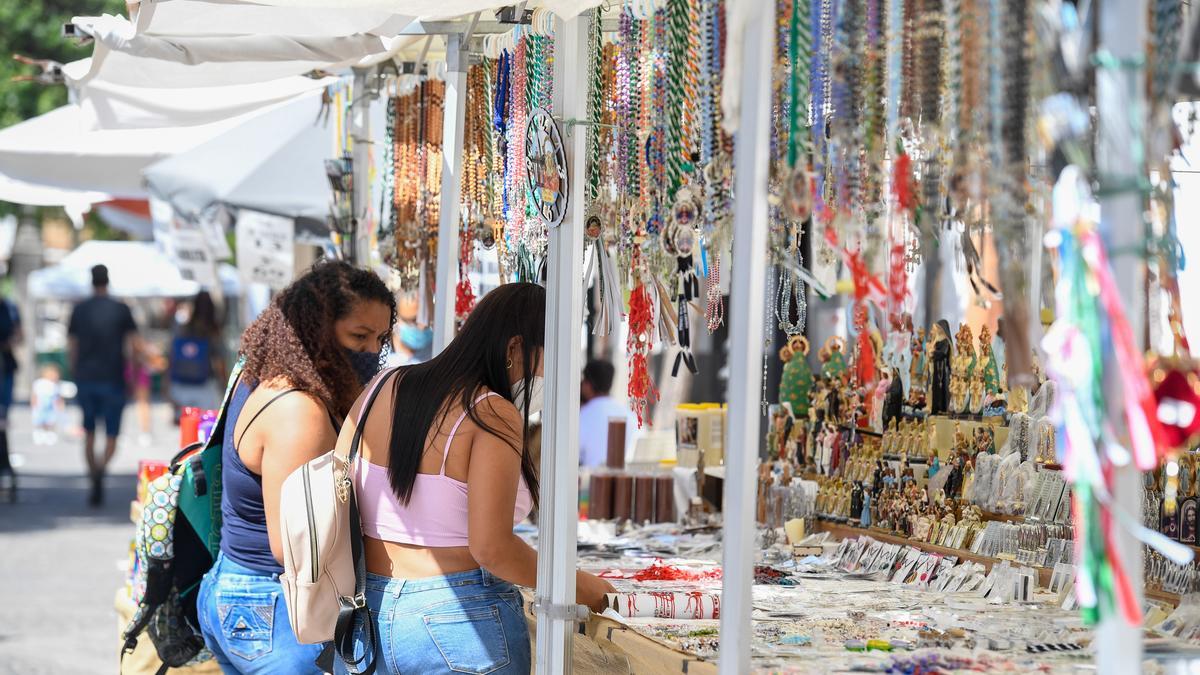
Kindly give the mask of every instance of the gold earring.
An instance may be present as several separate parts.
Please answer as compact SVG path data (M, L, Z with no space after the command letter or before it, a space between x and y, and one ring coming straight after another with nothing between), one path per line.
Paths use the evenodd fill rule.
M506 365L506 369L512 369L513 365L513 361L510 357L507 361Z

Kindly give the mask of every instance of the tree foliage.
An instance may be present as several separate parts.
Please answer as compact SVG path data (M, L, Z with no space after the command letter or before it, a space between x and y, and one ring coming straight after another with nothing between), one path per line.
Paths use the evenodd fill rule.
M0 127L6 127L46 112L66 103L68 98L64 85L45 85L34 82L12 82L13 76L37 74L37 69L12 60L10 55L19 54L39 59L51 59L64 63L89 56L91 52L91 45L79 45L61 36L61 26L75 15L125 14L125 3L121 0L0 0Z
M25 75L37 76L39 69L13 60L11 55L18 54L36 59L49 59L63 63L88 57L92 50L91 45L82 45L62 37L62 25L73 17L104 14L126 14L124 0L0 0L0 128L7 127L57 108L68 102L68 94L64 84L49 85L27 81L13 81L14 77ZM0 215L16 212L15 206L0 201Z

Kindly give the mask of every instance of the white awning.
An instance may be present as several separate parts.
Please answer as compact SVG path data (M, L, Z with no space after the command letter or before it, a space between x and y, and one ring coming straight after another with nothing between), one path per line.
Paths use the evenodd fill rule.
M321 116L322 92L310 92L264 112L221 135L147 168L144 172L146 185L153 195L170 203L175 212L186 218L196 220L215 204L232 208L244 208L292 218L304 218L321 223L325 220L332 197L323 162L329 159L333 133L329 121Z
M92 60L88 58L66 64L64 70L68 80L75 83L75 101L83 111L86 124L95 129L119 129L192 126L225 120L255 111L336 82L333 77L320 80L299 76L291 76L263 82L207 87L143 87L118 84L102 78L89 79L83 86L78 84L91 69ZM143 61L141 65L149 65L152 61Z
M196 282L184 279L179 270L152 242L85 241L57 264L34 271L29 276L27 290L31 297L70 300L86 297L92 293L90 269L96 264L105 264L109 270L111 295L122 298L143 298L186 297L194 295L202 289ZM233 296L240 290L236 269L224 263L218 267L222 290L226 295Z
M273 97L248 102L231 95L225 88L214 88L208 92L213 98L210 115L181 113L174 125L145 128L97 128L96 107L68 105L0 131L0 199L22 203L66 203L77 197L101 202L113 197L144 198L147 194L143 184L142 171L151 164L197 146L221 135L282 104L273 101ZM169 122L174 108L184 106L185 97L155 109L151 106L139 108L134 103L123 109L111 106L106 109L117 121L122 117ZM301 85L311 92L336 82L334 78L318 81L295 77L297 90ZM249 110L222 120L217 113L223 106L229 110ZM186 124L193 119L210 120L199 124ZM88 194L67 196L63 191ZM44 192L43 188L52 188L61 192ZM153 99L143 98L138 101L149 103ZM27 190L26 185L40 189Z
M489 13L506 6L517 4L513 2L498 2L494 0L228 0L231 4L246 5L253 4L310 11L318 9L340 8L345 11L394 10L399 8L405 12L423 20L449 19L466 16L479 12ZM562 19L570 19L587 10L600 5L603 0L533 0L525 4L527 8L541 7L549 10Z
M300 12L285 8L222 0L165 0L142 4L133 22L121 16L75 17L71 22L95 38L95 47L86 71L67 71L68 80L76 87L98 79L115 84L136 87L204 87L263 82L318 70L331 71L393 54L416 41L412 36L396 37L413 19L411 15L394 13L394 7L357 10L332 6Z

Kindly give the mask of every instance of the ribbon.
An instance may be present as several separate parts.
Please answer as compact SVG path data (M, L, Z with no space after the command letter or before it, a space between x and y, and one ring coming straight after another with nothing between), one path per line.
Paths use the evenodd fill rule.
M627 391L632 408L638 417L639 428L643 425L648 404L658 400L658 393L649 375L647 358L652 344L655 318L654 301L649 290L643 283L638 283L630 295L629 306L629 328L627 342L627 349L629 353L629 379Z

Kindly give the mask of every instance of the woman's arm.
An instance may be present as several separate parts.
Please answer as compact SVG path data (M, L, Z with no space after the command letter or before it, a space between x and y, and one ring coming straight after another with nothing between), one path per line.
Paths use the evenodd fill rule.
M512 447L519 447L521 420L515 406L506 401L492 403L493 398L478 407L483 420L503 434L501 438L483 429L477 429L473 440L468 471L468 541L471 555L481 566L497 576L517 585L535 588L537 579L537 552L512 532L518 481L521 475L521 457ZM613 591L609 583L585 572L576 572L577 600L595 610L600 608L604 593Z
M279 527L279 502L282 483L294 470L309 461L333 449L337 439L324 406L307 394L296 392L282 397L270 406L254 424L258 438L263 440L260 473L262 479L263 501L271 553L282 564L281 534Z

